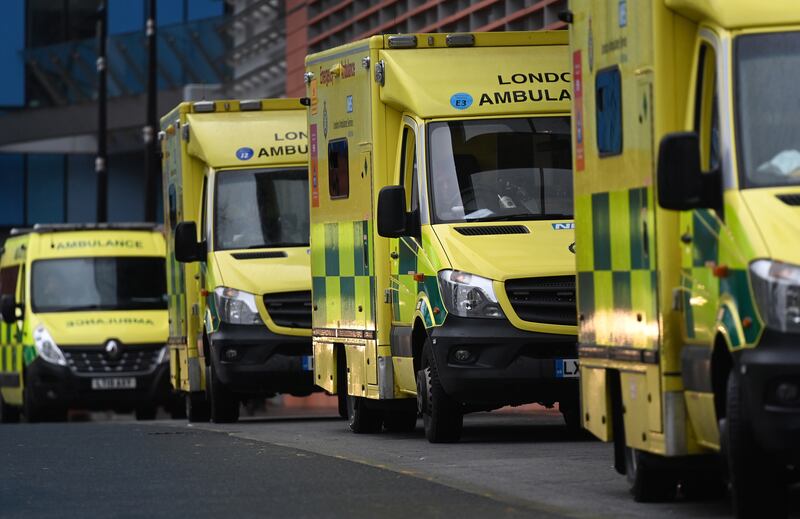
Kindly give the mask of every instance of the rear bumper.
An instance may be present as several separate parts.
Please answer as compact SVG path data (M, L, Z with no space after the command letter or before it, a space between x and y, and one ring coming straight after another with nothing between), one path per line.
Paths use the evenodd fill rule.
M548 405L557 402L566 400L577 401L579 392L578 378L562 378L556 366L563 359L578 359L575 336L536 333L517 329L508 320L469 319L448 315L444 325L432 329L431 338L437 370L444 389L451 397L470 407L491 409L502 406L538 402ZM458 362L453 354L460 349L466 349L472 354L468 362Z
M790 403L780 401L776 394L780 384L793 384L800 389L800 336L766 330L757 348L741 352L739 359L739 369L743 370L742 382L745 402L753 431L759 444L765 451L800 463L800 399Z
M92 389L92 380L107 377L91 375L77 374L67 367L52 364L38 358L26 370L25 391L31 391L34 401L37 405L98 410L110 409L120 411L129 411L141 405L169 405L172 401L172 391L169 380L169 364L165 362L157 366L153 371L146 373L120 374L113 377L136 378L136 389L114 389L104 390Z
M218 377L232 392L243 394L257 394L286 393L298 395L306 395L318 390L313 383L313 372L310 360L312 353L311 338L275 334L265 326L220 323L220 328L209 336L212 361Z

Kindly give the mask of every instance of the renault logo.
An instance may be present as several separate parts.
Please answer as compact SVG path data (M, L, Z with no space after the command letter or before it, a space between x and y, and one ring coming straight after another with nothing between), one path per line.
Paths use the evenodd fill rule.
M575 242L574 242L568 246L569 251L575 254Z
M117 360L120 356L121 352L120 344L114 340L109 340L105 346L105 350L109 358L113 360Z

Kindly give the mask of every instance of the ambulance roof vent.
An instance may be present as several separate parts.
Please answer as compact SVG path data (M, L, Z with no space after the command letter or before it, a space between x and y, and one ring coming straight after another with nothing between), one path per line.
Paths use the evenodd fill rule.
M776 197L788 205L793 206L800 206L800 194L781 194Z
M530 230L526 226L520 225L495 225L491 226L481 226L455 227L454 229L461 234L467 236L503 235L508 234L529 234Z
M209 113L215 111L215 101L199 101L192 104L195 113Z
M446 45L449 47L460 47L475 46L475 37L473 34L465 33L459 34L450 34L446 36Z
M417 37L414 35L394 35L388 37L388 44L389 48L413 48L417 47Z
M257 111L261 110L261 100L257 99L251 100L244 100L240 101L240 111Z

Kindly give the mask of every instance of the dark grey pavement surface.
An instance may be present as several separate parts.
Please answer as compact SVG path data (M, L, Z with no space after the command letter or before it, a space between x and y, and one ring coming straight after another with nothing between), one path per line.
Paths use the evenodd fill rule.
M531 517L531 510L398 473L340 459L203 430L131 423L70 423L66 424L4 425L0 429L0 518L141 517L281 517L361 517L365 518L424 517Z
M418 518L612 517L617 518L730 517L730 507L726 499L637 505L631 500L624 477L617 475L611 466L611 447L583 436L569 436L559 415L550 413L480 413L466 417L463 442L449 445L431 445L425 440L420 421L415 432L403 434L355 435L348 431L346 422L330 416L331 410L276 412L273 408L267 417L246 419L234 425L188 424L184 421L137 422L121 416L108 423L25 424L0 426L0 518L142 517L221 518L271 517ZM793 517L800 517L800 487L791 490Z

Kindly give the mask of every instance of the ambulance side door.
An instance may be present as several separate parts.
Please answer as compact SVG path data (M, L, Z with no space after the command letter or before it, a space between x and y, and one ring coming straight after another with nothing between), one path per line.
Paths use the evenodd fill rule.
M418 291L418 283L415 277L417 270L417 256L420 242L419 229L419 204L417 172L418 166L417 149L418 127L415 121L408 117L404 117L400 137L398 165L395 176L395 184L404 186L406 198L406 211L412 215L411 219L415 222L411 227L416 230L409 235L390 239L391 277L392 288L393 354L405 357L412 357L410 337Z

